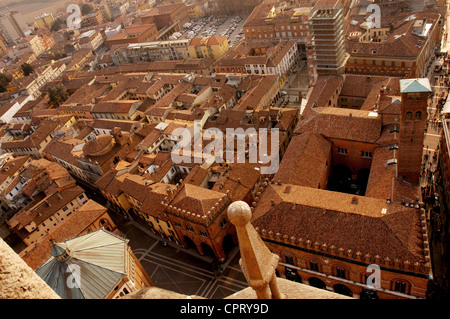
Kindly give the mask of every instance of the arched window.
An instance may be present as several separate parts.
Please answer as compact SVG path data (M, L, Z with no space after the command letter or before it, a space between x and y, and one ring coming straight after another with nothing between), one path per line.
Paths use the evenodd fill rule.
M285 262L288 264L294 265L294 258L290 255L285 254L284 256L285 258Z
M337 266L335 267L333 272L335 276L343 279L347 279L348 275L348 273L347 269L341 266Z
M318 262L314 260L310 260L309 263L309 268L310 270L320 272L319 268L319 264Z
M221 228L224 228L228 223L228 222L226 218L224 218L221 222L220 224Z
M393 281L393 290L401 293L408 294L409 289L410 285L407 281L399 279L397 279Z
M415 121L421 121L422 112L421 111L417 111L416 113L415 111Z
M406 115L406 120L408 121L412 121L412 112L407 112Z

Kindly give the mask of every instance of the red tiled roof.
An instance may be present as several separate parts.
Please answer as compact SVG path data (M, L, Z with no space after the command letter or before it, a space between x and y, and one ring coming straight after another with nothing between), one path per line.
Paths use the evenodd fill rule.
M329 247L333 245L337 248L351 249L354 253L359 251L363 254L379 255L382 259L388 257L392 260L397 258L403 261L408 260L412 263L417 262L424 262L423 240L421 231L419 210L392 203L388 205L385 200L353 195L286 184L270 184L264 192L253 213L252 224L256 227L284 235L301 238L305 241L309 240L313 243L325 244ZM386 208L386 214L382 213L382 208ZM271 200L275 200L273 206Z

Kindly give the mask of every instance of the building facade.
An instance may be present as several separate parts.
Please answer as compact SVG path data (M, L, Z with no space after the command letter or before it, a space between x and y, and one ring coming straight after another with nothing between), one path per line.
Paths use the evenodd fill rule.
M319 0L312 9L309 16L309 25L310 37L308 57L310 69L310 74L314 80L318 75L335 74L344 74L345 66L347 56L346 51L344 24L344 15L343 6L340 1L330 0Z

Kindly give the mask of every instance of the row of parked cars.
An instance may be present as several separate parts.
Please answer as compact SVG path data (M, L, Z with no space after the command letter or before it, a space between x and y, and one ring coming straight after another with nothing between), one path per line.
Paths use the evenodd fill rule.
M206 17L199 20L186 23L183 27L183 31L185 38L190 39L196 37L208 37L215 36L220 26L221 26L229 19L229 15L223 15L218 17ZM235 16L231 21L230 25L227 26L226 30L220 33L220 35L229 37L231 34L237 27L239 23L243 18L239 16ZM183 36L182 34L178 36L174 34L174 38L179 38Z
M235 16L231 21L230 25L228 26L226 30L225 30L219 35L224 36L226 36L225 35L229 37L235 30L238 26L238 25L243 18L239 16Z

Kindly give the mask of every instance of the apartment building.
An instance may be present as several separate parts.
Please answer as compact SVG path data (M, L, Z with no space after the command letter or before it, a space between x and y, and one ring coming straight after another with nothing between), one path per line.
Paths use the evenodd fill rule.
M345 65L347 58L344 25L344 10L341 2L333 0L318 0L309 14L309 23L310 37L308 57L311 77L315 80L317 76L329 74L343 74L345 69Z
M157 41L142 43L130 44L125 47L120 47L113 53L115 58L118 54L120 56L116 58L116 65L124 63L145 62L159 61L180 60L187 59L190 57L189 52L189 46L192 40L186 39L179 39L181 40L161 41Z
M311 9L310 4L293 5L289 5L285 2L277 2L273 3L262 3L255 7L255 8L247 19L243 26L244 35L245 39L294 39L298 42L299 50L304 52L307 41L308 33L308 15Z
M434 57L436 48L440 45L443 26L443 18L440 11L410 12L396 13L390 16L382 17L379 28L368 28L365 21L352 9L347 24L347 38L346 45L349 58L346 63L345 72L353 74L382 75L397 76L407 78L424 77Z
M273 40L248 40L237 45L224 54L219 60L214 63L214 69L216 73L249 74L263 75L267 74L272 75L278 75L281 83L284 82L286 75L291 68L297 61L299 54L298 48L296 40L282 40L274 42Z
M136 24L137 25L132 25L123 29L118 33L114 35L106 40L106 44L110 49L114 45L118 45L127 44L149 42L154 41L158 35L158 31L155 24L144 24L140 25Z
M227 37L223 36L214 36L216 37L195 38L191 39L188 47L189 57L194 58L200 58L211 57L216 61L222 57L229 49L229 45L228 42Z
M95 52L96 51L104 44L104 39L100 31L91 30L84 33L80 35L79 39L80 47L83 49L87 49Z

